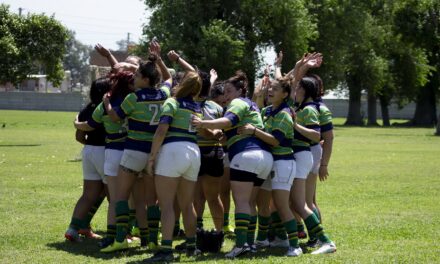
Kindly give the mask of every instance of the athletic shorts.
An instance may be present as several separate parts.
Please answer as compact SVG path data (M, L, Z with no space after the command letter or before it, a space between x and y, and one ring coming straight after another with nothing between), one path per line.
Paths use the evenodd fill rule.
M84 145L82 152L82 159L83 179L86 180L101 181L105 182L104 172L105 146L100 146Z
M216 157L206 157L202 156L201 159L201 163L200 170L198 175L200 176L207 175L214 177L219 177L223 176L224 171L223 160Z
M105 155L104 170L104 174L107 176L114 177L118 175L119 166L122 158L123 152L122 150L110 149L105 149Z
M156 169L155 174L168 177L182 177L190 181L197 181L198 173L201 165L200 150L197 144L191 142L185 141L178 142L173 142L165 144L161 147L156 165Z
M275 190L281 190L290 191L295 177L296 169L296 164L295 160L291 159L292 160L278 160L274 161L270 177L267 178L260 188L268 191Z
M273 159L272 154L264 150L258 149L253 150L247 150L236 154L230 162L231 176L231 181L236 181L251 182L252 175L254 176L253 178L254 186L261 186L268 176L272 168L273 163Z
M313 158L313 164L311 172L314 174L318 174L322 156L322 148L320 144L317 144L310 147L310 148Z
M294 155L296 162L296 171L295 178L302 179L307 179L308 174L310 173L313 165L313 157L311 151L301 151L299 152L295 152Z
M144 152L133 150L128 149L124 149L120 164L122 166L131 170L135 172L140 172L147 168L146 167L149 155L149 154Z

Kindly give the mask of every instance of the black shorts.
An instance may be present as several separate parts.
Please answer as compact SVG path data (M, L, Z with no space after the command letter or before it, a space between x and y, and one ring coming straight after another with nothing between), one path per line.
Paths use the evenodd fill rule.
M198 176L207 175L214 177L219 177L223 176L224 170L223 163L223 159L220 159L216 157L204 157L202 154L201 160L201 164Z
M261 187L265 180L257 177L257 174L245 171L235 169L231 168L230 171L230 179L231 181L248 182L253 182L254 186L257 187Z

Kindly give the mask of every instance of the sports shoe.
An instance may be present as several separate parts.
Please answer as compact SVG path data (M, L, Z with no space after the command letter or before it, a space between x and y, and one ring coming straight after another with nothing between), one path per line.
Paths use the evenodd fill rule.
M310 239L306 242L306 246L310 248L314 248L319 247L322 245L321 241L319 241L319 240L315 238L316 239Z
M249 246L249 252L252 253L257 253L258 249L257 251L257 246L255 244L251 244L253 245Z
M86 228L88 229L81 229L77 232L81 235L82 235L87 238L98 239L102 239L102 236L99 235L93 232L91 228Z
M180 244L175 246L175 250L179 251L183 251L186 250L187 246L185 245L187 245L186 241L184 242L183 242Z
M234 246L232 250L226 254L225 255L226 258L232 258L230 259L237 257L246 253L250 251L250 249L248 245L246 244L242 247L240 247Z
M115 239L114 243L105 248L101 249L100 252L105 253L109 253L117 251L125 250L128 249L128 243L126 239L125 240L121 242L117 242Z
M185 238L185 236L186 238L185 233L183 229L178 229L173 230L173 238Z
M269 247L270 245L270 243L268 239L264 239L266 240L257 240L256 239L255 244L257 248L262 248Z
M307 233L304 231L298 231L298 239L303 239L307 238Z
M163 262L168 263L166 262L171 262L175 259L174 258L172 251L169 251L167 252L159 250L151 257L145 260L146 263Z
M283 240L277 237L276 236L274 240L270 242L270 247L277 247L288 248L289 246L289 240L287 239Z
M302 255L303 253L302 249L299 247L295 248L293 247L289 247L287 251L286 256L291 257L296 257Z
M79 232L74 229L69 227L64 236L65 236L66 239L72 242L80 242L82 241L78 233Z
M99 247L101 248L105 248L112 244L113 244L114 240L114 238L106 237L105 237L99 242L98 243Z
M226 234L234 234L234 227L233 229L232 225L226 225L228 226L223 226L223 232Z
M151 250L157 250L158 249L158 245L157 244L153 242L149 242L148 245L148 249Z
M320 248L312 252L311 254L315 255L316 254L325 254L332 253L336 252L336 247L334 243L332 242L328 242L330 243L323 243Z
M202 254L202 251L196 248L186 248L186 256L189 257L193 257L198 256Z

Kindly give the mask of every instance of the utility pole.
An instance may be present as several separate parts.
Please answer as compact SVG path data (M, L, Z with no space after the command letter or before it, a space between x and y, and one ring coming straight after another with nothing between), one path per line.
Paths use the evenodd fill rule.
M130 32L128 32L127 35L127 53L128 53L130 41Z
M19 12L19 16L23 16L22 15L23 8L20 7L18 8Z

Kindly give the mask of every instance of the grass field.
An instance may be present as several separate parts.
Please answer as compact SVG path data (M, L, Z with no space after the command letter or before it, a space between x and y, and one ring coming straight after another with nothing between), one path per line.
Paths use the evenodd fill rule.
M283 251L262 252L252 257L243 257L233 262L244 263L258 261L280 263L440 263L440 137L433 137L434 129L382 128L361 128L337 126L335 130L336 136L334 151L330 168L330 179L318 186L318 201L324 216L323 224L339 249L335 254L322 256L305 255L295 259L282 257ZM74 131L72 123L76 113L13 111L0 111L0 263L86 263L97 262L138 263L153 254L136 246L127 252L113 255L99 254L96 242L90 241L74 244L65 242L63 236L70 219L74 204L81 194L81 163L72 161L80 154L81 145L74 140ZM104 202L92 223L97 231L105 231L105 212L107 207ZM208 255L197 260L203 262L228 262L219 255ZM228 239L223 251L229 250L234 243ZM181 261L190 262L196 260L182 255ZM207 226L213 226L206 210ZM343 119L335 122L342 123Z

